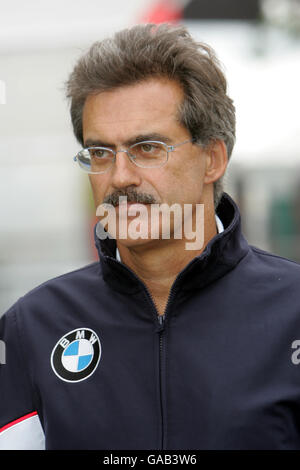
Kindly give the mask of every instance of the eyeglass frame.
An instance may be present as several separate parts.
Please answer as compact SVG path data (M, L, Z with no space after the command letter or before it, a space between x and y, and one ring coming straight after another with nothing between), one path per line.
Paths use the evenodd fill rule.
M129 160L137 166L141 168L159 168L163 166L167 163L169 157L169 153L173 151L178 147L184 144L189 143L194 143L196 140L193 138L183 142L171 145L166 144L165 142L150 140L143 141L137 142L130 146L127 150L123 149L117 150L113 150L112 148L99 146L87 147L82 148L73 158L75 162L77 161L79 166L85 173L92 174L103 174L109 171L113 166L116 160L117 153L122 152L126 153L129 158ZM132 147L142 144L161 144L166 148L167 157L165 161L161 165L155 166L144 167L136 163L135 160L136 157L130 154L129 151ZM109 150L115 157L111 160L111 164L106 170L97 172L89 171L84 170L80 164L78 155L85 150L90 150L88 149L105 150Z

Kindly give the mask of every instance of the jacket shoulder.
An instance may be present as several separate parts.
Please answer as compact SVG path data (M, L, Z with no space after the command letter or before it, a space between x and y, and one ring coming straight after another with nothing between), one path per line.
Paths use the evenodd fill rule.
M298 263L298 262L282 256L269 252L258 247L257 246L249 245L250 250L259 258L268 262L284 266L298 270L300 270L300 263Z
M246 257L248 261L247 265L250 270L258 279L262 277L271 279L280 280L287 286L298 286L300 278L300 264L295 261L264 250L255 246L249 245L250 256Z
M96 261L77 269L54 277L43 282L30 290L19 298L15 302L6 313L14 309L18 305L28 305L36 302L49 300L55 296L62 294L63 295L67 294L70 295L75 292L79 292L83 285L87 283L90 284L94 282L99 282L99 278L101 277L101 267L99 261Z

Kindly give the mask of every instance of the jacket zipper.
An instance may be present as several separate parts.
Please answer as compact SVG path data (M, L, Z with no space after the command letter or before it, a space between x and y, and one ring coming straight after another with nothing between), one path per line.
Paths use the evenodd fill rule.
M158 321L160 326L159 333L159 373L160 395L160 400L161 422L161 448L163 451L164 447L164 426L165 422L164 417L163 398L162 381L162 368L163 346L163 334L164 326L165 314L161 315L158 315Z
M165 430L164 432L165 421L163 401L163 391L162 386L163 370L162 366L163 352L163 338L165 322L165 317L166 309L163 315L158 314L153 298L150 292L145 285L145 290L150 301L152 306L156 313L158 323L158 327L157 331L159 336L159 379L160 401L160 409L161 431L161 450L163 450L165 445Z
M163 367L162 363L163 357L163 338L165 323L166 316L171 299L174 297L174 290L171 289L163 315L158 315L159 329L159 367L160 389L160 396L161 418L161 427L162 431L161 448L164 451L166 446L165 437L165 415L163 403L163 391L162 387L163 373Z
M162 369L163 347L163 338L165 323L166 316L171 300L175 295L176 289L172 289L175 284L181 277L183 273L181 272L177 277L170 291L164 313L162 315L158 314L153 298L150 292L147 287L136 275L132 270L125 265L122 265L139 281L137 282L142 283L144 288L151 305L152 309L155 313L158 323L159 345L159 371L160 393L160 400L161 422L161 428L162 432L161 443L161 450L164 450L165 444L165 433L164 429L165 423L165 416L163 402L162 377ZM119 261L114 258L112 258L115 262L119 263Z
M163 315L158 314L156 306L152 296L146 285L140 280L132 270L122 263L114 258L109 257L115 262L122 264L124 268L128 270L137 280L138 282L142 284L144 288L152 309L158 322L158 329L157 329L159 336L159 378L160 396L161 428L162 432L161 445L161 449L164 449L164 415L162 395L163 394L162 387L162 363L163 341L163 334L165 319L165 314L167 309L168 303L169 305L170 293L168 298L167 305L165 311Z

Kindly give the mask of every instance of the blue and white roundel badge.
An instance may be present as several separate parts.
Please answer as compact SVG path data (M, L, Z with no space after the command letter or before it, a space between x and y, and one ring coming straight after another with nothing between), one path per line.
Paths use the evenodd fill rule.
M79 328L66 334L58 341L53 350L51 356L51 366L56 375L61 379L68 382L78 382L86 379L93 374L99 362L101 355L101 346L99 338L93 330L86 328Z

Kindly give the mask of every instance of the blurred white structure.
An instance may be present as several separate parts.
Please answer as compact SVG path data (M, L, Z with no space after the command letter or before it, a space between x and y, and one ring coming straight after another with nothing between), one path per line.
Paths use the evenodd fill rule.
M300 81L300 38L296 39L288 36L282 31L262 25L247 24L240 22L212 22L192 22L186 23L194 37L199 40L207 43L214 48L223 66L228 82L229 95L233 98L236 107L237 123L237 137L234 153L234 161L240 165L253 166L293 165L300 164L300 121L299 117L300 97L299 85Z
M86 175L82 175L71 157L80 149L72 133L68 107L63 90L64 84L78 56L94 41L135 22L141 9L147 4L147 0L127 0L125 9L123 0L100 1L92 0L71 0L44 2L37 0L0 0L0 79L5 86L6 94L5 104L0 105L0 315L20 296L47 279L80 267L93 260L89 232L91 209L88 199L88 180Z

